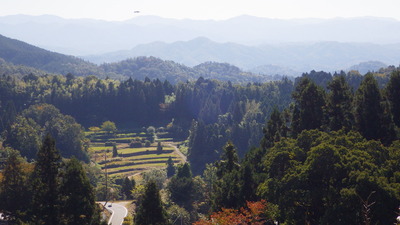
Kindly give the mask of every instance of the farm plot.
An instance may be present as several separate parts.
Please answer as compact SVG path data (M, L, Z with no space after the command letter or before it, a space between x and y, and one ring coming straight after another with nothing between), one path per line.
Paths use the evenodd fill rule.
M166 161L170 158L177 164L182 162L185 160L176 152L177 150L169 144L174 140L165 138L158 140L156 134L149 134L142 132L136 132L128 131L126 132L120 132L113 135L105 133L97 133L88 132L87 136L91 141L89 150L92 161L100 165L102 169L110 175L121 175L128 176L154 168L162 168L166 167ZM118 155L113 158L113 145L115 145L117 149ZM168 141L168 146L163 142L164 141ZM160 141L161 148L157 146Z

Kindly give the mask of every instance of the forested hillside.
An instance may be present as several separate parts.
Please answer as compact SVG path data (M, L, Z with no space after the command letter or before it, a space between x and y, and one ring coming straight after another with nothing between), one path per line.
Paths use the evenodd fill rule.
M114 63L106 63L99 66L85 61L79 58L60 54L48 51L20 41L0 36L0 59L2 75L15 75L20 76L32 74L37 75L43 75L47 73L54 74L72 74L75 76L87 76L94 75L100 78L109 78L123 80L130 78L144 81L146 77L152 79L167 80L174 84L180 82L193 81L201 77L226 81L230 81L234 83L263 82L281 78L281 76L274 76L258 75L243 71L235 66L225 63L207 62L194 67L190 67L176 63L172 61L167 61L152 57L139 57L124 60Z
M46 71L52 73L65 74L69 73L73 73L77 75L86 75L95 74L100 75L97 67L93 64L72 56L67 56L59 53L51 52L17 40L8 38L4 36L0 35L0 57L7 61L16 65L23 65Z
M332 73L312 71L304 74L293 81L287 78L268 82L251 82L241 70L228 64L206 63L192 68L150 57L141 57L114 64L105 64L99 67L106 73L122 74L127 79L100 78L95 76L53 75L30 70L28 75L15 76L22 67L5 63L7 67L0 79L0 118L2 169L0 188L1 209L10 220L28 223L41 220L46 224L100 224L99 213L94 203L95 195L98 200L108 199L111 195L116 199L134 199L137 207L134 220L139 224L147 223L152 216L146 214L149 208L158 210L156 219L164 224L173 223L179 218L185 223L210 224L209 216L228 220L234 218L271 224L275 221L286 224L363 224L367 219L372 224L393 224L400 204L399 104L400 76L399 68L392 66L364 76L356 71ZM181 140L179 148L187 149L187 162L175 166L171 159L165 169L143 173L141 183L136 184L127 177L113 177L105 187L108 178L101 172L99 164L108 162L90 158L91 139L83 132L116 138L116 128L154 132L154 127L174 138ZM19 191L26 193L24 204L11 204L11 197L18 196ZM122 161L115 143L102 143L112 148L114 157L109 161ZM84 205L79 212L74 209L74 201L83 201ZM71 195L73 184L80 190L79 196ZM117 127L99 129L106 122ZM107 156L109 149L104 149L98 152ZM133 140L129 145L142 144ZM156 148L162 151L161 142ZM222 80L213 79L217 74ZM262 211L253 211L257 207Z

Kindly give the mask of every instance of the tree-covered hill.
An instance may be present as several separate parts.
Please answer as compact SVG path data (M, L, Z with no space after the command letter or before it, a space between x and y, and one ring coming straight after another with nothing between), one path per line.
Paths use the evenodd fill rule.
M271 82L239 84L202 78L196 80L174 84L156 79L147 78L143 81L132 79L123 80L103 79L93 76L80 77L56 75L37 76L33 74L22 77L0 76L0 124L2 144L19 150L22 156L32 159L33 153L42 151L40 140L47 133L51 134L57 142L50 145L58 148L62 157L76 156L86 160L85 147L89 142L83 138L81 124L85 127L96 126L107 120L114 121L118 126L145 127L150 125L161 126L173 137L183 140L180 147L187 149L187 163L176 167L176 173L168 180L160 182L159 188L166 184L168 203L164 206L175 221L173 208L190 215L186 219L193 222L203 215L223 209L238 209L250 201L268 201L268 213L274 220L287 224L359 224L367 218L372 224L393 224L400 201L399 145L400 105L398 100L400 83L399 68L390 67L363 76L355 72L334 74L312 71L293 81L286 79ZM241 71L221 64L211 64L221 69L218 73ZM93 175L90 180L98 184L99 196L105 187L99 184L101 179ZM135 197L138 201L138 209L144 207L139 197ZM3 196L13 196L11 192L3 192ZM112 185L117 197L120 191ZM205 64L199 67L208 72ZM0 188L0 198L3 190L15 190ZM0 185L8 184L0 179ZM140 58L145 61L152 58ZM0 209L6 209L0 203ZM4 177L11 175L4 172Z
M145 80L146 77L152 79L167 80L172 83L191 81L197 80L200 77L225 81L230 81L234 83L263 82L273 79L273 77L256 75L251 73L245 72L234 66L226 63L221 63L207 62L194 67L190 67L171 61L163 60L153 57L138 57L124 60L114 63L108 63L98 66L73 56L69 56L45 50L23 42L0 35L0 72L5 75L27 75L31 73L38 75L42 75L47 73L65 75L69 73L76 76L85 76L94 75L101 78L110 78L122 80L129 78L140 80Z
M153 57L136 57L138 58L129 59L114 63L109 63L103 64L99 67L107 73L113 73L128 77L135 79L143 80L147 77L153 79L167 80L172 83L191 81L197 80L200 77L210 79L214 79L222 81L230 81L234 83L261 82L269 81L273 77L257 75L243 71L237 67L226 63L206 62L192 68L172 61L168 61Z
M45 50L18 40L13 39L0 35L0 58L2 58L6 61L13 64L18 65L22 65L46 71L52 73L64 74L71 73L81 76L95 74L100 76L103 74L95 64L90 63L78 58L73 56L69 56Z

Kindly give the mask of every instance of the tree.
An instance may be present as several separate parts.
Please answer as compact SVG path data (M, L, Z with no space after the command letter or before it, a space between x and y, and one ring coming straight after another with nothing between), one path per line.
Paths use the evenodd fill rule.
M29 208L29 196L30 194L28 188L27 182L28 178L27 169L29 166L23 159L20 155L18 151L8 148L6 150L8 155L6 160L4 170L3 168L0 184L0 210L5 218L12 223L17 223L18 220L24 220L24 214Z
M239 196L241 193L241 188L240 171L239 173L240 166L238 156L235 149L234 145L229 141L224 148L224 152L221 157L221 160L215 163L216 169L216 174L218 178L217 182L213 185L213 191L211 199L212 203L212 210L219 210L222 208L239 208L241 205L241 197Z
M393 213L400 203L400 199L396 195L399 182L393 179L398 168L398 163L392 168L394 161L398 161L397 153L391 156L387 148L378 141L372 140L368 141L357 132L351 131L347 133L342 130L327 133L315 130L309 130L301 133L296 140L290 138L282 140L269 149L263 158L266 174L262 184L258 186L257 195L279 206L283 223L288 224L359 224L362 220L362 199L366 200L372 191L376 192L370 200L376 202L371 209L372 224L392 224L393 218L388 215ZM304 138L311 139L303 141L299 140Z
M192 174L190 170L190 167L188 163L179 166L176 175L173 176L168 184L168 189L171 194L171 199L178 205L187 209L191 209L193 184Z
M275 224L276 219L278 212L277 207L271 204L266 202L265 199L257 202L252 202L248 201L246 208L242 207L240 210L227 208L223 208L221 211L212 213L209 219L202 219L194 223L194 225L240 225L244 224L265 225L263 224L270 225Z
M112 155L112 157L117 157L118 155L118 151L115 143L113 146Z
M15 123L10 126L10 130L7 134L4 144L20 151L21 155L30 159L34 158L40 147L40 138L38 132L42 129L31 119L27 119L21 116L17 116Z
M162 152L163 148L161 142L158 142L157 147L157 151L160 155Z
M90 127L89 126L89 130L92 132L96 133L100 131L101 129L101 128L94 126Z
M400 97L399 99L400 93L400 70L393 72L390 77L390 79L386 87L386 94L391 106L391 112L393 116L393 120L397 127L400 127Z
M167 161L166 163L167 165L167 176L168 178L172 177L175 173L175 170L174 163L171 156L170 156Z
M146 184L144 193L142 201L137 210L135 218L135 224L142 225L142 224L151 225L161 225L168 224L168 220L167 215L162 204L160 196L159 191L154 181L151 181Z
M395 133L391 118L384 115L384 108L382 102L382 98L377 82L373 76L374 75L370 74L365 75L364 79L362 82L355 95L354 104L355 127L365 138L369 140L373 139L376 140L380 140L386 144L390 144L395 137Z
M330 91L327 96L327 113L329 120L328 125L329 129L335 131L343 128L348 132L352 127L353 121L354 121L351 109L352 109L352 94L349 86L346 81L344 76L337 76L328 84L328 88Z
M315 129L319 129L323 125L324 119L325 94L324 90L307 77L302 77L295 89L292 96L295 102L295 112L293 112L292 127L293 134L296 136L298 134L303 130Z
M12 147L21 151L21 155L33 159L38 151L40 144L40 139L44 137L41 135L49 133L56 140L57 146L56 146L64 157L69 157L74 156L80 159L88 162L89 160L88 155L84 151L82 143L85 137L83 131L82 126L76 123L75 119L70 116L64 115L55 107L49 104L36 104L38 105L33 105L23 111L21 116L18 116L15 121L11 126L7 136L6 144L8 144Z
M234 145L229 141L227 143L224 148L224 152L221 157L220 161L216 163L216 167L218 168L217 172L217 176L221 178L224 174L234 171L232 170L237 170L239 167L239 159Z
M285 134L286 128L283 119L280 113L276 107L275 107L269 119L265 128L263 129L264 137L262 140L262 144L261 144L263 148L269 148L273 146L273 144L281 139L281 137L286 137L286 132Z
M8 101L6 106L4 114L0 119L1 124L0 125L0 132L4 130L9 128L10 125L14 123L15 120L17 115L17 110L16 112L15 106L13 101ZM1 117L1 113L0 115Z
M65 175L63 177L63 182L60 189L61 189L62 201L63 205L62 209L62 213L64 220L67 224L92 224L95 217L96 209L95 196L93 188L90 183L88 178L80 162L74 157L67 162Z
M61 157L55 146L55 140L48 133L44 139L42 146L38 152L33 175L33 182L32 186L33 190L33 211L34 221L41 221L45 224L60 224L60 189L59 191L60 184L59 173L61 166Z
M130 180L128 177L124 177L126 178L123 181L121 191L124 195L126 199L132 199L132 191L135 187L135 183L136 184L134 179Z
M108 121L106 121L102 123L101 128L102 130L107 132L110 133L114 132L118 129L117 128L114 122Z

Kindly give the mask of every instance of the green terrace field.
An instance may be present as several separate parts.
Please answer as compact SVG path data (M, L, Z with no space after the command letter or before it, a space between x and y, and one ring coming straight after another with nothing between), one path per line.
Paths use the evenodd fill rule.
M185 159L180 156L177 152L176 144L172 138L166 137L165 133L161 134L162 138L157 139L157 135L149 134L142 132L123 131L115 134L111 134L99 131L101 132L86 132L86 137L91 140L89 151L91 158L91 160L101 166L102 170L110 175L117 175L130 176L154 168L165 168L167 160L171 157L171 158L175 164L182 163ZM112 157L113 147L114 142L117 148L118 153L118 157ZM132 141L141 143L139 147L129 147ZM162 151L157 151L158 141L162 146ZM151 141L155 141L152 144ZM147 147L144 147L147 143Z

